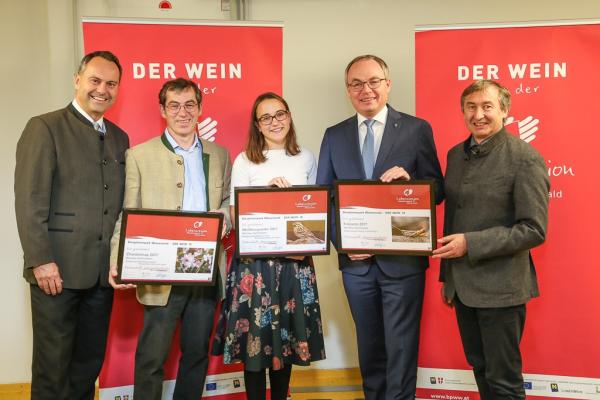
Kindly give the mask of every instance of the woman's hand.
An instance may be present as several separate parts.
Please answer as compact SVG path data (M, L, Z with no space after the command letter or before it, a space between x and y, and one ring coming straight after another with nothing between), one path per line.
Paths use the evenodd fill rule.
M276 186L280 188L285 188L290 187L292 186L290 182L284 177L276 177L272 179L271 179L268 184L270 186Z

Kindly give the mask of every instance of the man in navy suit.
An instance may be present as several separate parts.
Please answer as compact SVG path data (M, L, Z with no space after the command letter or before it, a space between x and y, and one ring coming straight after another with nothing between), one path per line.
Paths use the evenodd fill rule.
M354 58L347 66L345 76L348 97L358 114L327 129L321 145L317 177L317 184L330 185L337 179L379 180L383 182L414 179L434 181L436 202L443 200L443 178L434 143L431 127L426 121L397 111L386 104L391 86L387 64L381 59L371 54ZM426 269L429 261L426 257L359 254L339 255L339 263L348 300L356 329L360 367L366 399L411 399L415 398L419 331ZM364 151L371 151L373 156L365 157Z

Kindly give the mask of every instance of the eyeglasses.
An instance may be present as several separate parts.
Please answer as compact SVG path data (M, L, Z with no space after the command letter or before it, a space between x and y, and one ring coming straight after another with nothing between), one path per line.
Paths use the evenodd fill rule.
M280 122L285 120L289 117L289 112L285 110L278 110L274 115L266 114L265 114L258 118L258 122L263 125L268 125L272 124L273 119L275 119Z
M351 83L347 83L347 87L351 89L351 90L355 92L359 92L363 90L365 84L367 84L370 89L375 89L379 87L380 87L382 81L387 81L387 79L385 78L373 78L366 81L353 80Z
M185 111L191 113L198 110L198 103L194 102L187 102L183 104L182 104L174 102L166 105L165 108L170 114L176 114L180 112L181 107L184 107Z

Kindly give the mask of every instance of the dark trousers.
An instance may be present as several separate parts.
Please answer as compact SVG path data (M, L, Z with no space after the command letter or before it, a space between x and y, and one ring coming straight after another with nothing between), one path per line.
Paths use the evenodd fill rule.
M286 364L282 369L278 370L269 369L269 377L271 392L270 400L283 400L287 399L292 367L292 364ZM264 368L260 371L250 371L244 370L244 377L247 400L266 400L266 372Z
M83 290L65 289L57 296L46 295L37 285L30 285L33 333L33 348L31 400L92 400L94 396L95 383L103 363L113 296L113 289L96 286L92 288Z
M164 369L164 365L170 349L177 322L181 320L180 339L181 354L173 397L174 400L199 400L202 394L208 366L208 352L210 335L212 328L216 302L216 292L214 287L174 286L171 290L167 306L144 306L144 325L138 341L135 359L134 394L134 399L153 400L160 400L162 395Z
M525 392L523 384L521 355L519 346L523 334L526 312L525 305L497 308L475 308L464 305L456 295L454 302L460 334L467 361L472 367L480 395L482 400L508 399L525 399Z
M385 275L373 260L367 275L353 275L349 266L342 270L344 286L355 325L358 345L359 364L363 381L363 388L366 400L397 399L414 399L416 390L417 362L420 324L425 278L423 273L400 278L391 278Z

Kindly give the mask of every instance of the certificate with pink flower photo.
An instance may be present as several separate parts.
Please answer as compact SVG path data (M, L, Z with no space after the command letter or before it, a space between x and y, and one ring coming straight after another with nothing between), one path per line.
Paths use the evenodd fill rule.
M119 280L124 283L165 284L195 284L214 285L215 281L222 229L223 215L219 213L195 213L155 210L125 209L123 212L118 262L119 270Z

